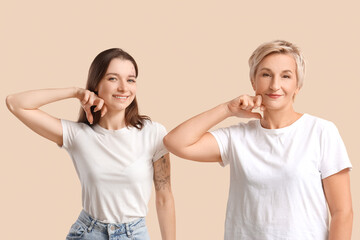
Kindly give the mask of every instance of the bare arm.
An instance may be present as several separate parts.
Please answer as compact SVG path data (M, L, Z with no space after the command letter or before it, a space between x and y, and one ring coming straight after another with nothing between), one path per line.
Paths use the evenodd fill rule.
M154 163L154 181L156 193L156 205L158 218L162 237L163 240L176 240L175 207L173 195L171 190L170 171L170 163L169 154L166 154Z
M101 109L103 106L103 100L99 98L92 92L79 88L62 88L58 89L45 89L22 92L7 96L6 101L7 107L14 115L33 131L46 138L56 143L61 146L63 144L62 135L62 127L60 119L50 115L39 109L42 106L50 103L69 98L77 98L81 101L84 108L87 113L88 118L92 120L90 109L91 105L97 105L96 109ZM103 111L106 112L105 107ZM88 115L89 111L91 115Z
M212 134L206 131L230 116L234 116L248 118L252 117L261 118L260 113L253 113L252 110L261 106L261 96L252 97L247 95L243 95L239 97L200 114L188 120L181 124L166 135L163 142L169 151L180 157L197 161L208 162L221 162L220 150L216 141Z
M338 173L323 179L323 183L325 195L327 200L331 216L330 231L329 236L329 240L335 240L339 239L346 240L350 240L352 231L353 216L352 203L350 189L350 180L349 171L350 170L346 169Z

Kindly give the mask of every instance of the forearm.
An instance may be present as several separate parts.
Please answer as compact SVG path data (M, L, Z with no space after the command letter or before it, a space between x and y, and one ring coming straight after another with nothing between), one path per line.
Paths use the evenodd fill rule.
M76 95L78 88L73 87L71 88L47 89L33 90L14 94L10 95L6 98L6 102L8 107L10 111L14 113L18 110L30 110L37 109L42 106L50 103L69 98L76 97Z
M164 138L164 142L168 148L172 149L172 146L176 146L176 148L181 148L189 146L198 141L209 129L222 121L231 115L227 108L227 104L221 104L186 121L174 129Z
M352 211L349 211L345 212L340 212L332 215L331 219L329 236L329 240L339 240L337 239L346 240L351 240L352 227L353 221L353 215Z
M176 238L176 229L175 210L175 206L173 196L171 193L165 200L157 200L156 202L157 214L161 232L162 240L175 240Z

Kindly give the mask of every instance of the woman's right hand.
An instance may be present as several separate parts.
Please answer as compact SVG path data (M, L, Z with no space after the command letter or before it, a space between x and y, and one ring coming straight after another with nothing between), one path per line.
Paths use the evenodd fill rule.
M243 95L230 101L219 105L211 109L193 117L181 124L171 131L165 136L163 141L168 150L179 157L204 162L222 162L219 146L214 136L207 131L225 119L231 116L235 116L245 118L262 118L261 113L251 112L255 109L261 107L262 100L261 96L253 96ZM263 105L261 110L263 110Z
M252 111L260 107L260 110L264 111L264 107L262 104L262 99L261 95L252 96L246 95L242 95L226 103L227 109L231 115L232 116L236 116L242 118L256 118L261 119L262 117L260 113L254 112Z
M91 112L91 108L92 106L96 106L94 110L94 112L101 110L101 117L102 117L106 114L107 110L107 108L105 104L103 99L99 97L93 92L90 91L86 89L78 88L76 94L76 96L79 100L84 111L85 111L88 122L91 124L93 123L93 116Z

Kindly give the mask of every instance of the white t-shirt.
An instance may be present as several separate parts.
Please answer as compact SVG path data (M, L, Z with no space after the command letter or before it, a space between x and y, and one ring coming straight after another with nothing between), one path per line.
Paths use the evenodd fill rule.
M152 191L153 171L153 162L168 152L164 146L162 140L166 134L166 130L160 123L146 121L141 131L134 127L124 128L117 130L108 130L102 127L97 124L91 127L83 123L79 123L65 120L61 120L63 129L63 146L68 152L72 159L82 186L82 203L84 210L97 220L109 223L125 223L147 215L147 205Z
M343 142L335 125L331 122L305 114L292 125L279 129L266 129L262 127L259 120L254 120L229 127L216 130L211 132L217 141L221 153L222 165L230 164L230 186L225 225L225 240L283 240L287 239L296 240L323 240L328 239L329 220L326 200L322 186L322 179L334 174L346 168L352 168Z

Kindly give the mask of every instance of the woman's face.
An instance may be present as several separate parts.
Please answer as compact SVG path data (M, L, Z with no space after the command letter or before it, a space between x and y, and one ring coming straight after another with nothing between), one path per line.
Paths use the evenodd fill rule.
M297 85L296 67L296 63L294 59L291 55L287 54L280 54L277 53L266 56L259 64L255 77L252 83L253 88L257 95L262 95L262 103L266 109L271 110L278 110L291 108L293 103L294 96L298 93L299 89Z
M98 92L98 96L103 99L107 107L108 111L121 111L128 107L134 99L136 95L136 74L134 66L131 61L118 58L111 59L111 61L105 74L103 78L99 83L95 90Z

